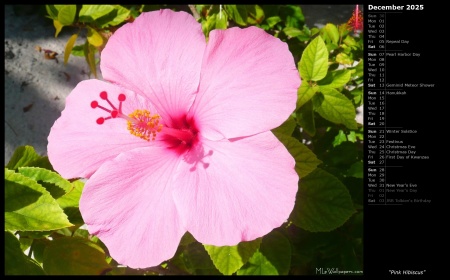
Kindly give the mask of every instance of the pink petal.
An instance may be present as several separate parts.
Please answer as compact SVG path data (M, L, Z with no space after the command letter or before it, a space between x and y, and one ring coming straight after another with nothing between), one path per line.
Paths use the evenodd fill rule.
M288 218L294 206L296 193L298 188L298 176L294 169L295 161L286 149L275 137L271 132L268 132L233 141L224 140L219 142L214 142L203 139L203 156L193 156L197 161L186 160L181 163L175 178L176 184L174 192L174 199L181 219L187 230L201 243L219 246L235 245L239 242L253 240L266 234L283 224Z
M121 85L151 99L166 122L171 126L170 119L172 111L186 113L194 100L198 87L202 60L206 43L200 24L190 15L184 12L174 12L170 10L161 10L156 12L143 13L132 23L128 23L116 31L109 40L101 55L101 68L102 74L105 79Z
M173 257L179 244L181 238L185 231L179 220L177 211L172 198L172 175L179 159L174 153L168 153L165 149L157 147L146 147L127 152L104 164L86 183L79 205L81 213L90 233L98 236L107 247L110 254L118 263L134 268L144 268L158 265L162 262Z
M263 30L256 27L250 27L245 29L235 28L224 30L213 30L210 34L202 67L202 73L199 91L190 113L198 119L199 128L203 136L212 140L252 135L260 132L267 131L278 126L288 118L295 108L297 96L297 90L300 85L300 77L295 65L293 57L288 48L287 44L268 34Z
M88 178L106 161L115 157L122 152L136 148L156 144L131 135L127 128L127 120L120 118L107 120L101 125L96 123L97 118L110 116L109 113L99 108L92 109L91 102L95 100L98 104L107 108L111 108L106 101L99 98L99 93L105 90L108 94L108 99L117 107L119 103L118 96L121 92L126 95L126 99L122 104L123 112L128 115L136 109L146 109L156 114L151 104L143 98L131 92L108 83L97 80L87 80L79 83L66 99L66 106L61 115L54 124L48 137L48 153L49 159L56 171L66 178L84 177Z

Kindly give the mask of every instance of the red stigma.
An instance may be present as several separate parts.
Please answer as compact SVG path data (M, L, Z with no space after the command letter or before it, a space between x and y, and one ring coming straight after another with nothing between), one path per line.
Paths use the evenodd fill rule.
M102 91L99 95L100 98L106 101L110 108L110 109L107 108L108 106L105 107L99 104L99 102L95 100L91 101L90 106L94 109L98 108L101 109L106 112L109 113L109 116L98 118L96 121L97 124L102 124L107 120L112 118L116 118L122 115L122 102L126 100L126 95L122 93L118 95L119 104L118 108L108 99L108 95L106 91Z
M91 104L92 109L93 108L97 108L98 106L98 102L96 101L92 101Z
M107 93L106 91L102 91L100 94L100 98L104 100L106 100L108 98Z

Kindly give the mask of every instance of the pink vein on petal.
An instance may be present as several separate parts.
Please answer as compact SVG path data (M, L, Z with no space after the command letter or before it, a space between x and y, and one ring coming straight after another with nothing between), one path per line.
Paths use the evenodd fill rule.
M254 27L244 29L232 28L225 30L215 30L211 31L202 67L202 73L198 95L189 113L196 116L199 120L198 125L204 136L209 139L214 140L252 135L275 128L284 122L295 109L297 97L297 91L301 81L292 55L289 51L287 44L268 34L264 30Z
M151 103L147 100L129 91L109 83L93 79L80 82L66 99L66 106L60 117L52 127L48 139L48 156L53 166L63 177L68 178L82 177L87 178L104 162L115 157L122 152L157 143L150 143L130 134L127 128L127 122L123 119L116 119L108 121L101 125L97 124L96 120L100 117L111 115L99 108L93 109L90 104L95 100L101 105L108 107L107 103L98 96L101 92L106 91L110 101L119 104L118 95L122 93L128 96L121 109L128 114L141 107L157 113Z
M219 246L231 246L243 241L253 240L266 234L275 228L281 226L288 218L294 206L298 180L298 176L294 169L295 161L286 149L270 131L231 142L226 140L219 142L203 140L205 154L211 155L204 158L205 165L198 164L193 172L191 163L182 161L176 174L174 196L175 202L182 221L188 231L201 243Z
M162 147L146 147L123 153L111 161L104 164L86 183L80 202L80 210L90 233L97 235L108 248L110 255L121 264L136 268L144 268L158 265L174 255L180 240L185 231L179 220L178 214L172 198L172 192L174 180L171 175L177 167L178 157L169 154Z
M174 12L170 10L162 10L157 12L147 13L142 13L134 22L126 24L115 32L109 40L101 54L101 68L102 74L105 79L123 86L152 100L162 117L170 125L172 112L188 111L195 97L199 84L201 64L206 43L200 24L190 14L183 12Z

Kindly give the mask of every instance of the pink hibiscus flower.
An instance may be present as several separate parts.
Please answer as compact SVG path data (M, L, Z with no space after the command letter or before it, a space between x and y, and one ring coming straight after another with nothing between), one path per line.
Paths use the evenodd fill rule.
M52 128L48 138L48 156L55 170L67 178L88 177L80 202L80 211L90 233L99 237L107 247L111 256L119 263L135 268L143 268L157 265L173 257L184 233L188 231L201 243L219 246L234 245L263 236L286 221L294 206L299 178L294 169L295 161L286 149L270 131L285 121L295 108L300 78L287 44L256 27L213 30L206 41L200 24L188 13L162 10L141 14L135 21L120 28L110 38L101 55L101 71L105 81L93 79L80 82L66 99L66 107Z

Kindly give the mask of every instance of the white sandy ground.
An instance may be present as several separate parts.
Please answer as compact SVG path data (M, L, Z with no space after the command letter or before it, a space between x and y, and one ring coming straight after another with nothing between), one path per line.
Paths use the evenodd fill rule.
M40 155L47 155L47 137L54 122L59 116L65 105L65 98L80 81L88 78L89 68L83 57L70 56L68 65L64 65L64 50L66 42L75 30L65 27L56 39L54 35L55 31L51 20L40 15L27 15L15 16L12 6L6 5L5 10L5 164L9 161L15 149L22 145L32 145ZM58 63L55 59L45 59L44 52L40 52L35 49L36 46L57 52ZM78 38L76 44L84 43L84 38Z
M57 38L54 37L55 30L50 19L44 17L40 14L24 15L15 15L11 5L5 5L5 86L5 166L11 157L15 149L22 145L32 145L40 155L47 155L47 137L54 122L59 116L65 105L65 98L80 81L88 79L89 68L83 57L70 56L68 65L63 65L65 44L75 30L65 26ZM338 24L342 23L351 15L352 5L342 6L342 13L337 13L335 7L327 6L320 7L316 6L307 7L303 9L306 19L315 15L314 21L318 27L329 21ZM44 58L44 53L36 50L36 46L56 52L58 61ZM363 123L362 107L357 117L358 123ZM76 44L84 43L85 38L78 37ZM334 16L334 22L329 18Z

